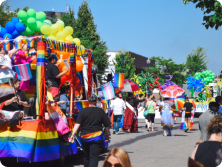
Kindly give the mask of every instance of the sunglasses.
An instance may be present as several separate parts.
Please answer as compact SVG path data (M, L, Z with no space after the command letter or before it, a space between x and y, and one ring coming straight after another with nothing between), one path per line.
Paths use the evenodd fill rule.
M105 163L105 167L114 167L112 166L117 167L121 167L123 166L119 163L115 164L111 164L110 162L106 161Z

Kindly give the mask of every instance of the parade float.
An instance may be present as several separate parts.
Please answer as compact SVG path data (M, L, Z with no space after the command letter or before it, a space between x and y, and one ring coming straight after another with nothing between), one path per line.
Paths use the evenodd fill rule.
M22 50L25 44L29 52L22 56L31 57L37 55L37 59L28 64L27 63L15 65L15 70L18 78L22 81L29 81L29 90L26 92L27 98L32 98L36 92L37 97L36 104L36 113L37 117L28 116L28 120L24 119L17 125L13 127L9 127L7 125L0 125L0 158L9 157L16 157L18 162L23 162L27 161L32 162L49 161L59 159L63 162L65 156L77 153L77 148L82 144L76 141L67 145L60 143L58 138L59 136L54 120L45 120L46 101L45 96L46 92L45 83L45 63L47 63L47 58L48 54L55 53L58 59L60 73L67 68L70 70L61 78L61 85L69 81L70 85L70 98L69 117L67 117L67 124L71 131L75 123L75 111L87 107L89 104L87 99L92 92L94 87L96 88L96 81L93 80L93 61L92 50L80 45L81 40L72 37L73 31L72 27L64 25L64 22L60 20L53 24L48 20L46 20L46 14L43 12L36 13L33 9L30 9L26 12L21 10L17 13L17 17L12 18L0 31L0 36L4 38L2 40L4 50L9 51L14 48ZM13 89L10 84L0 84L0 90L5 90L0 92L0 108L9 95L14 93ZM75 97L80 96L82 93L83 97L81 101L76 101ZM32 35L36 32L41 32L43 35ZM104 141L104 148L107 148L108 143ZM58 106L53 108L55 112L59 107ZM17 60L15 56L12 61ZM87 62L87 66L83 64Z

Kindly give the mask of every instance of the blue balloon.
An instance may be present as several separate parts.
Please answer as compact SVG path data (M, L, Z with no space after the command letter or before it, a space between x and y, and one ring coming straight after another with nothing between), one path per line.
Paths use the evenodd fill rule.
M2 27L1 26L0 32L0 36L3 37L4 37L5 34L8 33L6 29Z
M23 23L19 22L17 22L15 26L16 30L19 32L24 32L26 29Z
M6 25L5 27L8 32L11 33L15 30L15 23L11 21L9 21Z
M8 39L12 39L12 35L8 33L6 33L3 38L6 38L6 35Z
M19 22L19 19L16 17L14 17L10 20L15 23Z
M14 39L20 35L20 31L19 33L16 29L12 34L12 38Z

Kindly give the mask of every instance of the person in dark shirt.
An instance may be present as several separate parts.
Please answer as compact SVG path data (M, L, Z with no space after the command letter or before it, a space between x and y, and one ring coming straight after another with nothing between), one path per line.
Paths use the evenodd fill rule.
M15 77L12 81L12 84L15 90L15 96L10 99L6 101L5 101L4 105L2 109L3 110L6 112L11 112L10 117L11 120L9 121L8 126L12 127L18 124L19 119L22 119L23 115L23 112L19 112L24 110L24 107L29 107L27 98L26 97L25 93L21 90L19 89L20 87L20 80L16 78ZM12 114L14 112L16 113Z
M45 80L48 80L52 82L52 87L50 92L53 96L54 100L55 99L59 97L59 90L60 82L60 78L66 74L69 70L69 68L66 68L66 70L60 73L59 69L58 68L55 64L57 63L57 58L55 54L51 54L48 58L49 63L46 65Z
M189 102L188 97L186 97L185 100L184 108L185 112L185 122L186 128L185 132L191 133L190 132L189 126L190 124L191 112L193 109L193 104Z
M81 125L81 141L84 152L84 167L97 167L99 158L100 150L102 148L103 142L103 138L102 125L104 125L106 130L105 139L105 140L109 140L109 128L111 123L108 117L103 109L96 107L97 98L96 95L92 94L93 95L90 95L88 99L89 103L89 107L85 108L80 111L76 121L70 141L72 144L74 141L74 136L77 131Z
M211 167L220 166L221 162L221 158L222 142L222 117L221 115L217 115L219 116L216 116L212 119L211 120L207 127L207 133L209 140L201 143L196 146L191 156L192 159L195 160L199 162L206 167ZM220 148L220 152L219 150Z

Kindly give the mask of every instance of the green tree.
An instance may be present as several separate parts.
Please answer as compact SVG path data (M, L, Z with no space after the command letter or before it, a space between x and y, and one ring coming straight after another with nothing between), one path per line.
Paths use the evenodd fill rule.
M108 65L108 60L109 56L105 53L107 53L107 49L106 42L102 41L99 34L97 32L97 27L94 22L94 17L93 19L92 13L90 9L87 1L83 1L78 11L78 19L76 20L76 24L74 27L75 30L74 33L73 37L76 37L80 39L81 41L81 45L82 45L93 50L92 55L93 53L94 62L97 66L99 71L104 71L105 69Z
M166 59L164 57L156 56L152 56L151 59L156 61L155 62L154 67L150 67L149 70L145 70L148 72L152 74L152 73L158 75L159 79L158 81L162 84L164 83L164 68L162 67L166 66L165 75L173 75L172 81L177 84L180 85L182 85L182 82L186 76L185 75L183 79L183 77L180 73L185 71L185 65L183 64L176 64L173 60L172 58ZM165 79L169 79L167 78L165 77Z
M68 13L63 13L61 20L65 23L64 24L72 27L75 33L76 27L75 29L76 24L75 13L74 12L74 8L71 8L69 5L69 9Z
M193 52L189 54L188 55L186 58L186 65L187 69L190 69L192 73L193 76L196 72L201 72L205 70L207 70L208 59L206 54L206 50L202 47L200 47L198 46L196 50L193 50Z
M206 28L207 30L210 26L211 28L215 27L216 31L222 24L222 7L220 3L216 0L183 0L183 3L184 5L190 2L196 4L196 8L200 8L204 13L203 19L204 23L202 23Z
M122 73L122 64L123 66L123 73L125 74L125 78L128 79L132 78L134 76L136 69L135 64L134 66L134 62L135 58L132 58L130 53L128 52L126 52L123 59L122 58L121 54L119 51L118 53L115 57L113 61L113 63L115 66L115 72L120 73Z
M5 26L8 21L10 21L11 18L14 17L15 13L14 12L10 12L10 6L8 5L8 1L3 2L0 6L0 24L2 27L6 27Z

